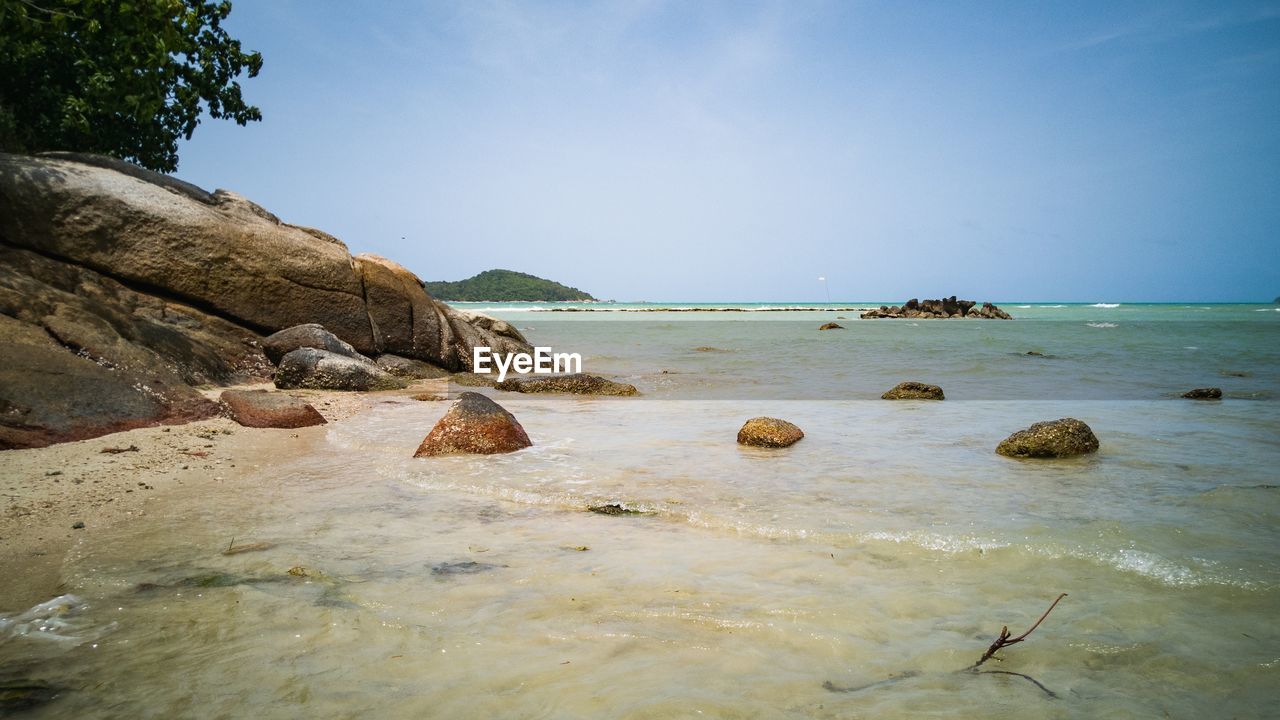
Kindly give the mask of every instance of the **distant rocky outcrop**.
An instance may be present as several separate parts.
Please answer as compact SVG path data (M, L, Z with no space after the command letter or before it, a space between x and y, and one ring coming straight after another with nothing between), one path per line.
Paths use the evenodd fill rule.
M512 452L532 445L524 429L512 414L490 399L476 392L463 392L425 438L415 453L415 457L433 456L455 454L491 454Z
M797 426L787 421L770 417L758 417L747 420L737 434L737 442L744 445L762 447L778 448L791 446L804 437L803 431Z
M1199 388L1193 389L1182 394L1183 398L1199 400L1217 400L1222 398L1223 394L1221 389L1216 387L1210 387L1208 388Z
M493 385L498 390L526 393L554 393L588 395L633 396L638 394L636 387L630 384L616 382L597 376L584 373L543 376L530 376L506 379Z
M945 400L945 394L940 386L914 381L905 381L881 395L882 399L891 400L909 400L913 399L932 400Z
M454 282L446 281L430 281L425 284L428 292L433 296L443 300L483 302L504 301L536 301L547 302L570 301L595 301L591 295L575 288L529 274L500 269L494 269L482 272L470 278Z
M844 327L834 322L828 322L819 327L819 330L824 330L844 329Z
M485 345L500 353L533 351L518 331L505 322L457 312L428 295L415 275L393 262L373 255L351 256L342 242L320 231L289 225L241 196L225 191L210 192L111 158L62 154L35 157L0 154L0 413L0 448L36 446L158 423L175 423L216 414L218 405L196 393L193 386L267 379L272 369L260 346L263 336L300 324L319 323L363 356L391 353L451 370L469 370L473 346Z
M864 319L895 318L911 318L922 319L945 318L994 319L1013 319L1010 315L992 303L982 303L980 307L974 300L958 300L955 295L948 298L919 300L913 298L901 306L885 306L862 313L860 317Z
M1028 428L1014 433L1000 443L996 449L997 453L1005 456L1019 458L1061 458L1096 452L1099 447L1099 442L1089 426L1080 420L1072 418L1063 418L1058 420L1035 423Z

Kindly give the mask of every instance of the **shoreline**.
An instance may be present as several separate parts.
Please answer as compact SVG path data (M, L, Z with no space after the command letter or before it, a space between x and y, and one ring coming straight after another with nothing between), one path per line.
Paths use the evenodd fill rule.
M441 389L439 381L420 381L403 390L357 393L337 391L295 390L289 393L313 404L328 421L326 425L289 429L243 427L226 416L179 425L151 426L37 448L17 449L0 452L0 497L0 576L8 579L0 587L0 614L20 612L62 593L63 560L79 544L93 541L97 534L163 509L168 498L217 483L234 482L303 451L326 433L329 426L358 416L380 402ZM270 382L204 390L213 400L226 389L256 389L270 387Z

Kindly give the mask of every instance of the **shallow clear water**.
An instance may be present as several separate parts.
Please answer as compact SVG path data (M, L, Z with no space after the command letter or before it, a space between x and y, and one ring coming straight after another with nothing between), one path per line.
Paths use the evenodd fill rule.
M397 401L298 441L306 451L240 481L169 499L169 509L77 548L64 569L70 597L0 622L0 653L6 668L66 689L31 717L648 717L1261 717L1280 702L1280 505L1279 314L1225 305L1211 321L1190 312L1123 315L1121 308L1067 308L1079 317L1017 321L849 322L847 331L815 331L831 314L721 320L644 315L581 319L509 313L537 343L583 353L586 371L625 376L646 394L638 398L565 398L494 394L523 424L536 445L508 456L412 459L412 452L446 404ZM1102 440L1097 455L1066 461L1013 461L992 453L1000 438L1033 422L1067 415L1087 421ZM806 430L804 441L781 452L740 448L733 437L744 419L761 414L787 418ZM1070 594L1033 635L984 667L1026 675L956 673L978 659L1003 624L1020 634L1061 591ZM939 383L949 395L943 403L880 401L879 393L905 378ZM1205 384L1224 387L1222 402L1177 400L1180 391ZM262 552L222 556L231 537L275 544ZM605 517L584 509L611 502L646 514ZM1106 311L1115 327L1089 326Z

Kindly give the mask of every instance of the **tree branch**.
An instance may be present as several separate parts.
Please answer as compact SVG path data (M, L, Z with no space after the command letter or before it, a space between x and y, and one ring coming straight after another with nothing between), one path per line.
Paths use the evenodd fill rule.
M1067 597L1067 593L1061 593L1033 625L1027 631L1012 639L1007 626L1003 626L999 636L991 645L977 662L966 670L974 670L993 657L996 652L1005 647L1021 642L1039 626L1063 598Z

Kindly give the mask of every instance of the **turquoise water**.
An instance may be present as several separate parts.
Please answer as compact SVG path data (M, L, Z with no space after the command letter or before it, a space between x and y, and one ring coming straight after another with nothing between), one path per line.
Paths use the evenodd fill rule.
M1008 305L1015 321L858 320L855 312L827 311L769 312L540 312L536 306L482 306L485 310L514 323L540 345L582 354L585 371L621 376L654 398L873 399L903 379L916 379L942 385L951 400L1043 399L1153 400L1174 398L1192 387L1219 386L1232 399L1275 399L1280 388L1280 313L1274 305L1127 305L1109 306L1041 304ZM817 326L834 320L846 329L816 332Z
M281 443L280 457L245 478L169 499L165 510L76 549L64 570L68 598L1 623L0 657L68 691L31 717L367 717L602 718L1267 717L1280 700L1280 314L1270 305L1037 306L1003 305L1017 321L860 321L852 311L541 313L524 306L483 307L517 324L537 344L583 355L584 369L636 384L637 398L538 397L484 390L518 417L535 446L506 456L414 459L411 452L444 411L444 404L391 398L364 414ZM1096 455L1062 461L1016 461L992 452L1002 437L1033 422L1067 416L1087 421L1102 442ZM784 451L742 448L733 439L740 424L756 414L786 418L804 428L806 439ZM956 673L977 660L1003 624L1019 634L1063 591L1069 595L1032 636L984 667L1019 675ZM945 402L887 402L878 395L904 379L941 384ZM230 536L274 543L268 551L228 557L218 554ZM191 588L181 579L212 572L250 579L219 587ZM1221 386L1222 401L1183 401L1181 391ZM644 514L610 517L585 511L611 502ZM320 574L281 582L284 569L301 565ZM845 330L817 331L840 314Z

